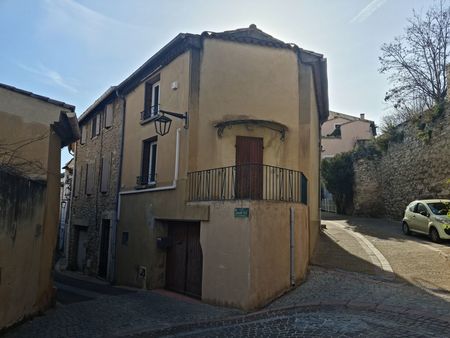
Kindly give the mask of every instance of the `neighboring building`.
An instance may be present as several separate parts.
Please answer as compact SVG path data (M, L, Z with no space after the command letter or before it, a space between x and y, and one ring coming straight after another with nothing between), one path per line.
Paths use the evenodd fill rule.
M352 151L358 141L372 140L376 135L376 127L374 122L369 120L365 119L365 114L360 114L360 117L356 117L349 115L330 111L328 120L323 123L322 128L322 158L333 157L339 153Z
M220 33L180 34L119 85L102 96L80 118L83 134L82 142L77 143L75 174L75 187L80 187L73 203L72 225L80 230L70 239L74 248L80 248L83 230L87 239L87 250L74 259L90 273L100 273L103 254L115 272L110 275L117 283L153 289L163 287L200 298L207 302L249 309L263 305L303 279L318 236L320 223L319 200L320 125L328 118L326 61L323 56L280 41L252 26L248 28ZM102 194L103 178L98 163L112 151L108 193ZM111 103L115 107L112 130L105 129L102 121ZM107 206L97 207L104 197L110 198ZM89 171L88 161L97 164L94 171ZM167 135L160 131L171 125ZM115 199L118 185L120 189L119 198ZM108 133L115 135L105 142Z
M123 131L123 100L117 97L116 87L111 87L89 108L80 116L79 121L81 132L81 138L75 147L75 175L68 249L68 269L79 270L91 275L95 275L113 281L114 265L114 242L117 217L116 215L122 139Z
M0 329L4 328L46 309L54 301L54 288L51 274L53 263L53 255L56 247L59 215L60 177L60 148L78 140L79 132L74 106L0 83Z
M64 167L63 166L64 171L61 175L60 209L59 233L58 238L58 250L65 253L67 258L66 237L68 237L66 232L69 226L69 211L71 206L72 184L73 175L74 159L68 161Z

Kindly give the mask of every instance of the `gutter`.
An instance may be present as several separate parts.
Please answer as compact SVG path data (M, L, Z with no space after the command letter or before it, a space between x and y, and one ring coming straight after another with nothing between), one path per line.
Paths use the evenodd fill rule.
M177 128L176 135L176 146L175 159L174 174L174 178L172 184L167 186L153 188L143 189L136 189L125 191L119 192L118 196L117 213L117 220L120 220L121 196L122 195L128 195L149 192L172 190L176 189L177 185L178 176L179 168L179 156L180 138L180 134L181 128Z

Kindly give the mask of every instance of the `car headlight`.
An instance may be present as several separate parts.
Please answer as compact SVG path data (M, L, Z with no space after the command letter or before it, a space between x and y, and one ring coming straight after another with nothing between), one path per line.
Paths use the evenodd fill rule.
M448 217L444 216L437 216L435 217L438 222L444 224L442 225L446 225L446 227L450 227L450 219Z

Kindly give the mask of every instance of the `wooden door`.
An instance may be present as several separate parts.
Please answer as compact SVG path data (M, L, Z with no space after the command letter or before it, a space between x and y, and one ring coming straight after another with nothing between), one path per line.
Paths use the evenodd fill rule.
M200 243L200 223L193 223L188 226L187 235L187 255L186 278L186 288L185 290L186 294L197 297L201 297L202 279L202 261L203 263L202 251Z
M236 136L236 179L235 184L236 198L241 199L262 199L263 195L263 138Z
M171 290L201 298L202 278L202 252L200 244L200 223L196 222L168 222L168 236L172 243L171 247L167 250L166 269L166 287Z

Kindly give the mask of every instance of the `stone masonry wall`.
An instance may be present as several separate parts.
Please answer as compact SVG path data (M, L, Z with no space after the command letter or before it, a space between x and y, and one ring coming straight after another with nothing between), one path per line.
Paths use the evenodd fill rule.
M103 128L103 121L99 136L91 137L91 125L94 114L80 125L86 127L82 132L87 132L86 142L82 146L78 140L75 163L74 194L71 211L71 218L69 246L68 268L81 270L88 274L96 275L98 271L102 219L110 219L110 237L112 237L116 221L116 213L121 151L123 115L124 105L122 99L116 99L113 103L113 125L109 128ZM102 158L107 154L111 154L111 162L108 192L104 193L100 192L101 166ZM86 250L86 258L82 266L77 266L77 255L79 234L80 230L87 231L88 235ZM95 166L94 185L93 194L86 195L86 167L88 163ZM114 253L111 242L109 246L110 253ZM102 112L104 107L99 107L97 114ZM76 192L79 183L78 193Z
M359 160L354 163L355 175L354 180L358 183L354 185L354 212L359 215L374 217L380 217L380 215L384 215L385 211L384 204L382 198L382 189L380 167L376 161L363 160Z
M355 192L354 198L355 214L364 215L373 215L385 216L395 219L401 219L407 205L413 200L429 198L450 198L450 186L447 181L450 177L450 109L447 107L443 115L430 125L431 135L430 139L421 135L416 122L412 121L403 124L398 127L399 132L403 132L404 137L402 141L390 143L388 149L379 159L373 160L364 159L354 162L355 176L354 188Z

